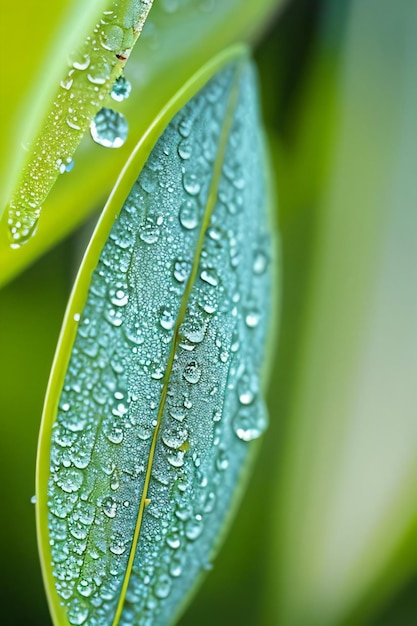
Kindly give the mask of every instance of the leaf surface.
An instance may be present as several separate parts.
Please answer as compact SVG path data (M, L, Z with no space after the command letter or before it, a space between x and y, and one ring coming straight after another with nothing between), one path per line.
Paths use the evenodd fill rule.
M218 57L190 81L167 108L150 135L140 143L111 198L94 235L76 283L66 317L48 391L40 440L37 481L37 521L45 580L56 624L171 624L203 572L208 569L233 508L254 444L267 425L261 383L271 298L269 202L269 186L252 66L239 48ZM154 147L151 137L166 128Z

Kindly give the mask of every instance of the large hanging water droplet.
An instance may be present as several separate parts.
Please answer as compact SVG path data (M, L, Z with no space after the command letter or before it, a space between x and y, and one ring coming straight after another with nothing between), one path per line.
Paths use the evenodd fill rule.
M125 142L128 135L128 125L124 116L120 113L108 108L102 108L97 114L91 123L90 128L91 135L94 141L100 145L107 148L120 148Z
M110 93L111 97L116 101L120 102L129 97L131 90L131 83L127 80L123 74L117 78Z
M258 438L263 434L267 426L267 417L265 409L262 403L258 402L251 406L243 407L238 410L233 420L233 429L238 438L243 441L248 442Z

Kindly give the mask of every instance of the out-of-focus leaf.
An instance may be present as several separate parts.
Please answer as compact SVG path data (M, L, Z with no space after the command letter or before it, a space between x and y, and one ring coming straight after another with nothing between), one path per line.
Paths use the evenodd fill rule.
M290 626L338 625L353 616L355 626L363 619L359 606L370 610L383 600L383 594L405 574L417 550L408 542L408 557L404 559L406 537L416 521L417 429L415 405L417 292L412 268L416 268L416 196L414 165L416 161L417 131L415 113L417 98L415 30L417 26L417 12L412 3L352 2L341 95L342 103L333 174L319 216L315 245L316 251L304 327L284 462L278 524L279 557L273 564L274 579L280 581L279 619Z
M241 489L254 444L267 426L260 377L265 368L265 345L271 305L269 183L252 66L241 48L232 48L200 71L172 100L135 151L104 212L85 257L68 307L47 396L40 442L37 481L37 518L45 581L55 622L77 624L171 624L214 556Z
M35 232L43 202L60 173L64 173L72 160L72 156L94 116L103 106L115 81L120 75L141 30L152 4L152 0L107 0L98 4L95 15L95 24L83 41L72 51L60 76L60 81L52 102L46 102L45 110L41 111L33 143L29 144L21 173L15 184L7 210L7 221L13 246L17 247L27 242ZM55 75L45 72L48 81L55 83ZM122 133L117 127L118 144L123 140Z
M129 154L140 137L144 134L156 115L187 79L215 54L231 43L240 40L250 40L257 36L272 14L284 4L284 0L261 0L256 3L248 3L241 0L215 0L211 2L186 0L177 4L161 1L153 7L146 25L126 67L126 74L133 86L131 96L120 108L128 121L130 130L129 136L124 146L115 151L96 146L87 136L74 156L75 166L73 171L60 177L50 195L45 202L36 235L28 243L16 250L10 248L6 219L0 225L0 285L8 280L78 225L94 210L98 208L112 187ZM30 109L29 105L24 112L26 118Z

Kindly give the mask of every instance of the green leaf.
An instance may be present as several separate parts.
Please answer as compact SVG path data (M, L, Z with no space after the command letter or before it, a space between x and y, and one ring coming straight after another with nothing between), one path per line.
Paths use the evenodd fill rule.
M40 439L37 479L37 520L46 587L55 624L169 624L179 614L190 591L210 565L235 504L256 440L267 426L260 378L265 366L265 347L271 305L269 187L253 70L242 48L234 48L212 61L184 86L137 147L106 208L89 246L68 307L47 396Z
M109 150L98 146L87 136L74 156L75 166L72 172L59 177L50 195L45 201L36 234L23 246L14 250L10 248L7 220L3 219L0 225L0 285L7 281L77 226L102 203L114 185L122 167L140 137L144 135L166 103L196 71L214 55L235 41L250 40L257 36L273 12L284 4L284 0L260 0L256 3L248 3L241 0L214 0L213 2L186 0L177 6L175 11L168 11L169 3L159 2L153 8L126 67L126 76L132 82L133 88L129 99L120 107L129 124L129 135L124 146L118 150ZM32 114L34 95L40 89L36 86L21 114L24 119ZM7 161L13 161L16 157L7 154ZM9 180L10 176L7 171L3 179Z
M47 110L43 121L33 143L28 150L28 157L8 206L8 223L13 247L17 247L28 241L36 229L43 202L60 173L64 172L91 121L109 97L109 93L115 81L119 77L152 5L152 0L114 0L106 3L105 10L99 12L95 26L85 39L84 43L71 53L68 59L68 66L62 74L58 91Z
M348 29L341 56L332 165L315 208L314 257L311 264L297 364L284 451L276 474L282 477L276 489L279 504L274 547L271 551L271 605L275 608L274 622L299 626L311 625L328 626L369 623L369 615L387 600L387 595L410 574L410 565L416 563L417 502L414 494L417 477L417 436L415 412L415 383L417 372L417 353L415 268L417 261L415 234L417 230L415 170L417 155L417 96L415 31L417 26L417 5L374 0L365 3L355 0L349 4Z

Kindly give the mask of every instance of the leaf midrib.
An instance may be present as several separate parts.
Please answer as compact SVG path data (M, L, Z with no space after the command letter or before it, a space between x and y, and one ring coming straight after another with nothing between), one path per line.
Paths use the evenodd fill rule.
M112 626L119 626L135 557L147 498L156 447L163 416L169 384L175 356L178 347L179 329L185 318L190 294L195 282L200 262L202 249L206 234L217 199L217 193L221 177L224 160L238 100L239 88L239 79L241 71L241 64L238 64L235 70L228 97L224 121L221 131L203 219L197 244L193 264L181 302L174 329L172 348L168 359L157 417L157 423L155 427L150 449L143 490L140 502L128 561L118 602Z

